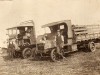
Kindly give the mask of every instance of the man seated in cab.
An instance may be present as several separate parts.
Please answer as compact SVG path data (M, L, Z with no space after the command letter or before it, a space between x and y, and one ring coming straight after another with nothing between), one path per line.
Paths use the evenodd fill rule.
M30 35L31 30L29 29L27 29L27 30L24 36L23 35L24 43L25 44L27 45L30 44L30 39L31 33Z

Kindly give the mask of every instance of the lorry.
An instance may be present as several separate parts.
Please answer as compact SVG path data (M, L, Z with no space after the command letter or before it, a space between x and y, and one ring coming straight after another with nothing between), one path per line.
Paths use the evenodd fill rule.
M98 43L100 40L100 25L73 25L71 22L71 20L62 20L64 21L51 22L53 23L46 24L41 27L44 28L45 32L45 36L43 37L46 37L45 42L44 48L42 52L43 53L45 54L48 53L49 50L49 54L53 62L54 61L55 61L59 59L58 56L57 51L55 50L57 50L55 41L55 37L57 34L57 30L60 30L61 33L64 38L64 42L63 46L61 50L61 53L64 55L67 53L80 50L82 49L89 52L93 52L96 51L96 44L94 43ZM42 40L42 39L43 38L39 39ZM48 32L49 30L49 34Z
M84 50L92 52L96 51L96 47L95 43L99 42L100 40L100 25L73 25L71 22L71 20L64 20L60 21L54 22L48 24L42 25L42 27L45 31L45 34L41 35L40 35L37 37L36 38L35 26L33 22L33 21L24 22L20 24L20 26L15 27L6 29L8 30L8 34L10 38L9 39L9 45L12 43L14 46L14 55L17 56L20 52L23 57L24 58L28 58L32 56L34 58L39 55L41 57L47 56L51 58L52 61L56 61L61 58L59 56L57 53L57 48L55 40L55 36L57 35L57 31L60 30L60 32L64 39L64 43L62 49L61 48L61 52L64 56L67 53L80 50L80 49L84 49ZM30 30L29 33L30 35L28 39L26 40L24 37L24 36L28 29ZM14 35L10 35L9 30L13 31L15 28L15 32L16 34ZM22 35L22 37L20 41L19 33L17 33L17 29ZM20 30L24 30L24 33L23 31L21 32ZM14 34L13 32L10 33ZM12 40L15 39L14 41ZM16 42L17 44L15 44ZM17 47L15 46L17 45ZM9 46L7 47L9 48Z
M8 49L7 52L11 55L9 56L18 57L28 58L32 56L32 48L35 47L36 47L36 43L35 30L34 22L31 20L23 22L22 22L18 25L14 27L8 28L7 27L7 32L8 40L7 38Z

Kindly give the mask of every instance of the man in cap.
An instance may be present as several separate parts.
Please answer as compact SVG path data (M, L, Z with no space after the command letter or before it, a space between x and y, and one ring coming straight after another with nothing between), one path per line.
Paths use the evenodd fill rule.
M57 48L57 52L64 60L65 58L61 52L61 48L63 47L64 39L65 38L61 35L60 30L57 30L57 34L55 38Z

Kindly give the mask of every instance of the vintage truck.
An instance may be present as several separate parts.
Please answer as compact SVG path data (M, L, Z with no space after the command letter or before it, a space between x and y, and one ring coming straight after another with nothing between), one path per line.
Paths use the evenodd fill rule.
M27 21L21 23L17 26L9 28L7 28L7 33L8 37L7 41L8 45L8 51L7 52L11 54L9 55L14 57L18 57L22 56L23 58L27 58L31 57L33 52L32 53L32 48L35 47L36 47L36 42L35 29L34 22L31 20ZM13 53L10 53L11 51Z
M60 21L47 24L43 25L42 28L44 28L45 32L47 32L44 37L46 37L46 39L44 39L44 40L45 42L43 47L44 47L43 51L41 48L43 54L47 54L47 52L49 56L50 55L52 60L55 61L60 58L57 57L59 56L58 55L56 51L55 37L57 33L57 30L61 30L60 31L64 38L64 44L62 50L61 48L61 53L63 53L63 54L71 52L80 50L82 49L86 51L94 52L96 49L95 43L99 42L100 40L100 25L72 25L71 20L62 20L64 21ZM43 40L43 39L42 37L40 40ZM38 40L39 42L39 38Z
M64 21L60 21L47 24L46 24L41 27L45 30L45 34L41 35L40 35L36 38L35 28L34 23L33 21L29 21L23 22L20 24L20 26L10 28L6 29L8 30L9 42L8 48L9 50L9 45L12 44L14 45L14 56L18 56L18 55L20 52L23 57L24 58L28 58L32 56L33 56L34 59L38 54L41 57L45 56L49 56L52 60L52 61L56 61L60 58L56 51L57 50L56 46L55 37L57 33L57 30L60 30L61 33L64 38L64 42L63 46L61 50L61 52L64 56L65 53L67 53L80 50L81 49L82 49L93 52L96 50L95 42L96 43L100 41L100 25L72 25L71 20L62 20ZM27 39L23 36L27 33L31 34L27 37ZM28 30L29 28L29 32ZM11 30L11 34L10 32Z

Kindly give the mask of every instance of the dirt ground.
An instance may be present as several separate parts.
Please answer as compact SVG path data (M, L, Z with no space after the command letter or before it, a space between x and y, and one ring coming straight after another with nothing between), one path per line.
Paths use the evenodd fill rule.
M51 62L50 59L46 60L48 59L39 60L35 61L37 60L31 61L33 60L27 60L19 58L12 60L14 61L8 60L7 60L3 57L5 56L1 54L0 57L0 75L100 75L100 49L97 49L96 51L92 53L92 52L77 52L71 53L65 58L68 60L62 61L62 60L59 62Z

